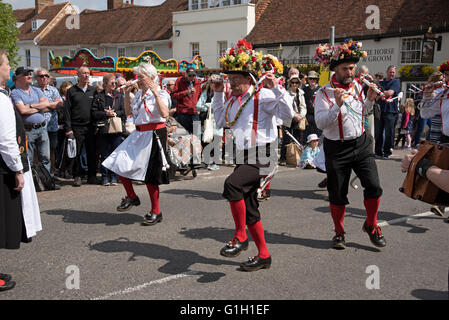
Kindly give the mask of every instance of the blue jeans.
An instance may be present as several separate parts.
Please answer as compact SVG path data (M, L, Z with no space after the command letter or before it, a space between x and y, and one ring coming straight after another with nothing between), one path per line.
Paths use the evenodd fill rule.
M34 157L34 152L37 151L38 161L43 164L46 169L50 172L50 142L48 134L47 127L45 126L37 129L33 129L26 131L26 135L28 142L28 157L31 164L33 163Z
M395 113L391 113L383 112L380 119L375 121L375 154L379 156L390 156L392 152L391 151L394 145L395 125L397 114Z
M429 128L426 139L427 141L429 138L431 126L431 118L427 119L424 119L419 116L417 122L417 126L416 131L414 137L414 143L413 141L415 148L420 142L421 136L424 130L426 125L429 127Z

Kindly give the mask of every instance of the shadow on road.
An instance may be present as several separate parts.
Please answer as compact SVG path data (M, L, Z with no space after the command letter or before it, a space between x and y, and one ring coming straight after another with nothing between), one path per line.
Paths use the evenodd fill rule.
M293 237L286 233L278 234L265 231L265 238L267 243L274 244L287 244L298 245L317 249L332 250L332 239L326 240L312 239ZM186 229L184 228L180 233L188 238L197 240L206 239L212 239L224 243L230 240L234 234L234 230L230 229L215 227L205 227L207 228ZM358 249L374 252L381 252L376 248L370 247L354 243L346 243L346 247L352 247Z
M327 201L328 197L327 196L328 194L326 189L312 190L298 190L278 189L271 189L272 196L275 197L284 197L301 199L305 199L322 200Z
M186 198L200 198L208 200L224 200L221 193L206 191L202 190L182 189L172 189L168 190L165 190L160 193L166 193L176 195L181 195L185 197Z
M411 292L412 295L417 298L423 300L449 300L449 292L445 291L439 291L424 289L416 289Z
M191 266L198 263L217 266L224 265L238 266L239 263L226 260L221 260L204 257L193 251L173 249L169 247L150 243L142 243L134 241L130 241L124 237L119 239L106 241L94 244L90 244L88 249L106 253L127 252L132 253L128 261L135 261L137 257L146 257L152 259L168 260L168 262L157 270L166 274L175 275L186 272L192 271L201 277L196 282L204 283L217 281L226 274L220 272L207 272L190 270Z
M58 216L58 215L62 216L62 221L67 223L82 224L103 224L107 226L127 225L131 225L142 221L142 216L130 213L123 213L113 212L109 213L105 212L92 212L61 209L63 210L49 210L42 212L49 215Z

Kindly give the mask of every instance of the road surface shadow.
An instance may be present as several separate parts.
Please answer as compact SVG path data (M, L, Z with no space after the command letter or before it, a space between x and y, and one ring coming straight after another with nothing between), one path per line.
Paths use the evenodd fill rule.
M128 225L139 223L142 221L142 216L130 213L123 213L115 212L111 213L105 212L92 212L72 210L62 209L56 209L54 210L49 210L42 212L49 215L58 216L62 216L62 221L67 223L82 224L103 224L107 226Z
M326 240L312 239L293 237L286 233L278 234L265 231L265 238L267 243L274 244L286 244L297 245L317 249L328 250L332 250L332 239ZM183 228L179 233L188 238L197 240L206 239L210 239L225 243L231 239L234 234L234 230L225 228L215 227L207 227L201 228L189 229ZM347 247L375 252L380 252L379 249L362 245L355 243L346 243ZM251 237L249 233L247 237Z
M352 207L346 206L346 212L345 217L353 217L358 219L365 220L366 218L366 213L365 209L354 208ZM406 215L401 215L396 213L383 211L379 211L378 216L378 220L383 220L388 221L400 218L409 217ZM418 226L411 224L407 221L395 224L396 225L408 228L410 228L409 233L424 233L430 229ZM328 206L322 207L315 208L315 211L327 214L330 216L330 210ZM438 219L440 218L434 217L422 217L418 219Z
M424 289L416 289L411 292L412 295L417 298L423 300L449 300L449 292L447 291L439 291Z
M208 200L224 200L224 199L221 193L214 192L201 190L183 189L172 189L168 190L165 190L160 193L166 193L176 195L181 195L185 197L186 198L200 198Z
M129 240L125 238L120 238L116 240L110 240L94 244L89 244L88 249L106 253L115 253L128 252L132 254L127 261L134 261L139 257L146 257L152 259L168 260L169 261L157 270L166 274L175 275L189 271L201 276L196 282L205 283L218 281L222 277L226 275L221 272L211 272L195 271L190 269L191 266L198 263L217 266L224 265L238 266L239 262L233 262L229 260L222 260L204 257L193 251L173 249L169 247L151 243L143 243Z
M271 193L273 197L284 197L300 199L304 199L321 200L328 201L328 193L326 189L312 190L299 190L279 189L271 189Z

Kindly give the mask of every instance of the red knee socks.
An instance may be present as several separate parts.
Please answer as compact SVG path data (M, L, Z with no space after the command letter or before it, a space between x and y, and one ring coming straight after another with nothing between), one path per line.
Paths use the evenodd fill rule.
M376 226L377 224L377 218L378 210L380 202L380 198L376 198L372 199L368 199L364 200L364 205L366 209L367 217L366 222L368 226Z
M159 186L157 185L152 185L148 184L146 185L148 190L152 206L152 207L151 211L157 214L160 214L161 212L159 206Z
M128 197L129 198L133 199L137 198L137 196L134 191L132 184L132 181L129 179L118 175L118 177L122 183L125 189L126 193Z
M244 200L242 199L243 200L229 202L230 204L231 210L235 224L235 233L234 237L236 237L242 242L246 240L247 239L246 228L246 206Z
M265 240L264 231L261 221L260 220L252 225L248 225L248 228L254 241L255 242L259 252L259 257L263 259L270 257L270 255L267 248Z
M343 234L344 232L343 222L345 213L345 205L335 205L331 203L330 204L330 208L335 228L335 232L339 234Z

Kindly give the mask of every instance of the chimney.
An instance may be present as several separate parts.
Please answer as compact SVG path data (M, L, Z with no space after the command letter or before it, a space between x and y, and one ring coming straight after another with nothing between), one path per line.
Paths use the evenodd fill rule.
M35 8L36 14L39 14L45 6L49 5L53 5L54 4L54 0L35 0Z
M107 3L107 10L110 10L120 8L124 5L123 0L108 0Z

